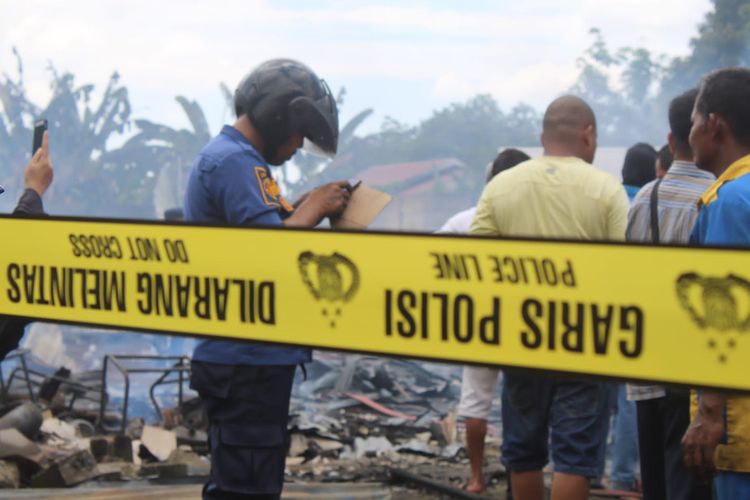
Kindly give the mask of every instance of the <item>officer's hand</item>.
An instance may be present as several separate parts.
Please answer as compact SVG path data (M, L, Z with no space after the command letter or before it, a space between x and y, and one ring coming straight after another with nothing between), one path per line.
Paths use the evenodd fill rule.
M337 181L319 187L311 192L303 204L311 204L319 209L321 215L321 219L325 217L335 217L339 215L343 212L347 205L351 195L348 181Z
M36 151L29 163L26 167L24 177L24 184L25 188L34 189L41 197L50 185L53 179L53 170L51 161L49 155L49 140L48 131L43 134L42 147Z
M328 217L334 218L340 215L346 207L350 197L349 185L348 181L337 181L319 187L311 191L297 208L293 214L285 220L285 225L290 226L313 227L319 223L323 218Z

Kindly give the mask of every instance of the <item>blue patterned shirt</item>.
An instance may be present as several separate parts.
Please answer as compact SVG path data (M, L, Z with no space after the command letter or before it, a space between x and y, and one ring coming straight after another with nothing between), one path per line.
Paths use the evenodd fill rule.
M699 212L698 201L700 197L715 181L714 175L699 169L692 163L675 160L660 184L658 191L658 209L660 242L685 244L689 242L691 232ZM627 241L652 242L650 198L656 181L652 181L641 189L635 198L629 212L626 236ZM643 400L659 398L665 395L664 387L652 385L627 385L627 391L629 400Z

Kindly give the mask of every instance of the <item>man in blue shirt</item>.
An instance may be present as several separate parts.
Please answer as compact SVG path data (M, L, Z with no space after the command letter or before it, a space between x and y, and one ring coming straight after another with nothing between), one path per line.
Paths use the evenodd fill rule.
M689 241L691 232L698 214L697 200L715 180L714 175L697 167L694 162L694 155L689 143L692 114L699 89L693 89L674 98L670 103L668 113L670 131L668 135L669 147L674 155L671 166L662 180L649 183L640 190L629 211L626 239L632 241L685 244ZM711 497L711 484L699 484L686 469L683 461L681 441L690 421L690 392L686 388L628 384L627 391L628 399L635 401L637 409L637 425L643 500L705 500Z
M326 84L304 65L288 59L275 59L259 65L241 81L235 94L236 123L226 127L203 148L193 163L186 190L185 213L187 221L212 222L246 225L314 227L326 217L337 217L346 206L350 195L347 181L327 184L310 192L293 207L282 197L268 165L280 165L291 158L306 139L331 156L337 151L338 121L336 104ZM287 425L290 394L296 365L311 361L311 349L219 340L202 340L193 354L191 385L204 401L209 421L209 443L211 454L211 476L203 491L204 499L254 498L267 499L279 498L282 490L287 446Z
M692 116L693 123L689 138L697 166L714 174L718 179L704 194L698 203L701 208L691 236L691 243L703 245L750 247L750 69L730 68L711 73L702 81ZM683 439L683 455L686 465L700 478L706 479L715 474L714 481L715 498L719 500L750 498L750 396L720 393L705 390L698 393L698 408ZM717 331L713 321L718 321L725 335L741 333L747 329L747 319L732 317L731 310L736 309L732 292L737 283L747 283L748 269L730 269L731 275L724 279L725 285L715 287L712 294L703 293L703 300L712 303L706 305L708 328ZM715 358L707 361L701 369L710 370ZM719 354L718 363L727 362ZM711 352L712 358L719 353Z

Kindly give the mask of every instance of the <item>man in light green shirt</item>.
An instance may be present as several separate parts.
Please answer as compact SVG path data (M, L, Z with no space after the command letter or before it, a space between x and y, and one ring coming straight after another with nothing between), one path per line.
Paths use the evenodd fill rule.
M593 112L589 111L592 123L583 129L576 130L574 122L582 120L577 116L555 116L555 108L562 106L573 97L562 97L551 104L545 115L542 139L544 156L527 161L517 167L501 173L488 183L481 196L471 228L472 235L522 236L598 240L624 240L627 223L628 201L621 184L611 175L591 165L596 148L596 131ZM580 105L588 107L584 102L580 101Z
M564 96L552 102L545 113L541 139L545 156L527 161L495 177L486 187L480 199L470 232L475 235L516 236L594 240L624 240L627 223L628 200L622 185L611 175L592 166L597 144L596 122L593 111L583 100L572 96ZM506 383L502 399L503 429L502 460L511 475L514 497L520 500L542 500L544 496L543 469L549 457L549 441L555 472L552 487L552 500L588 499L589 479L598 475L598 450L605 435L607 391L603 382L586 381L565 377L510 372L505 375Z

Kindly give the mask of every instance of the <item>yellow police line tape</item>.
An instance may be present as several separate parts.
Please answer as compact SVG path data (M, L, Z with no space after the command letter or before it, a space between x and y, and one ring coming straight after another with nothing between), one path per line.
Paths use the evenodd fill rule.
M21 219L0 216L0 314L145 331L263 341L320 348L592 375L750 391L750 254L747 250L658 247L618 244L493 239L404 234L234 228L88 219Z

